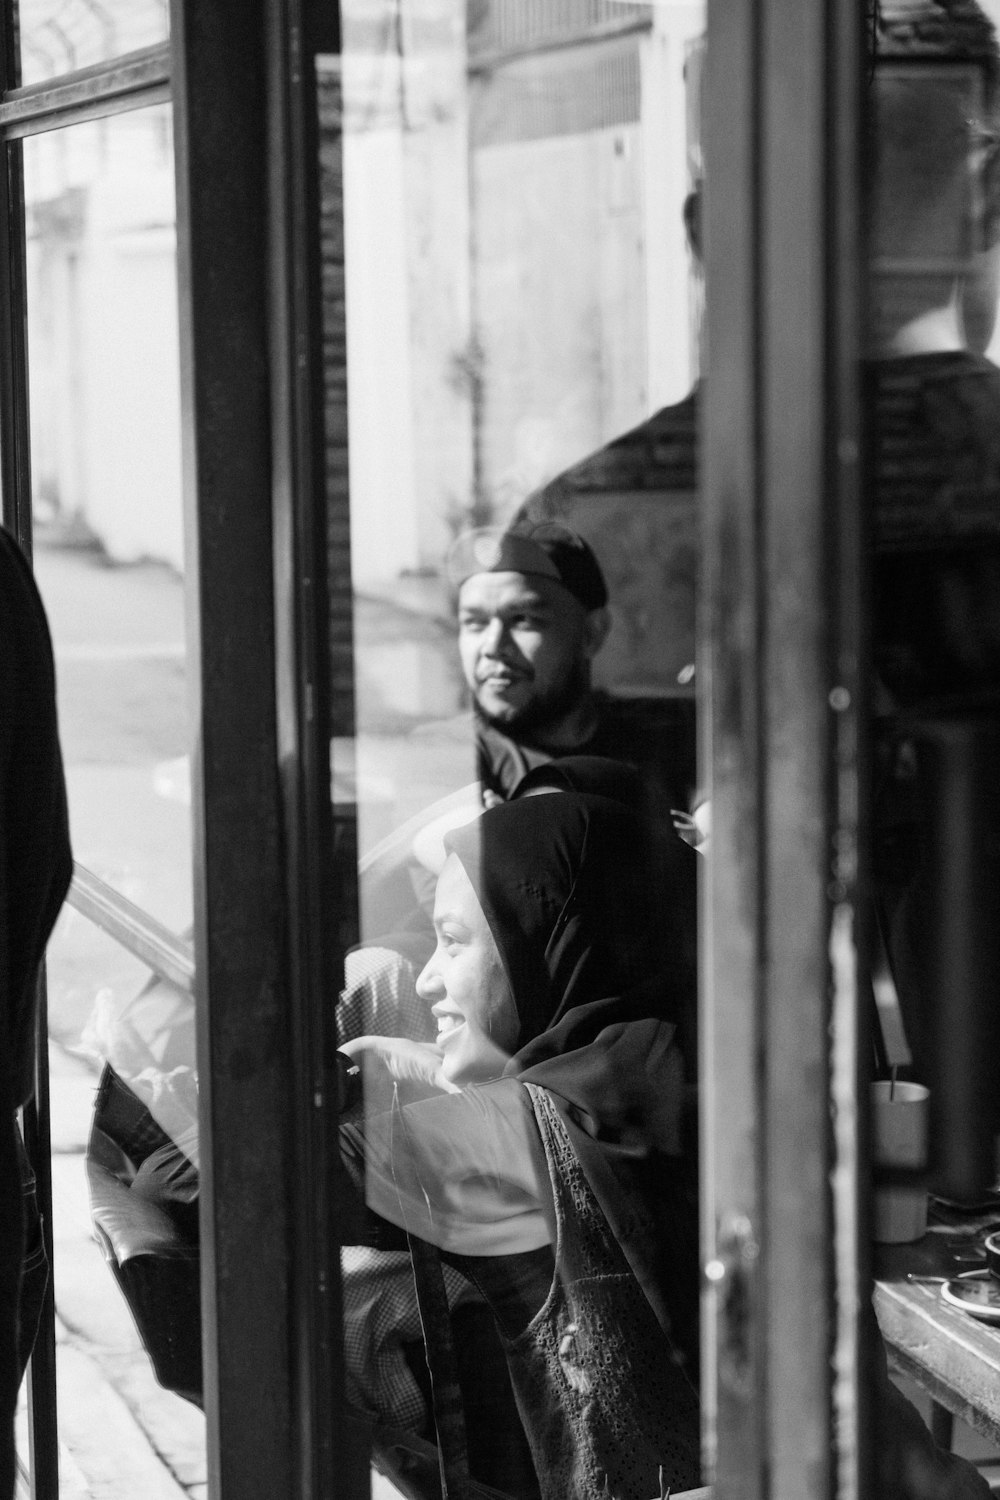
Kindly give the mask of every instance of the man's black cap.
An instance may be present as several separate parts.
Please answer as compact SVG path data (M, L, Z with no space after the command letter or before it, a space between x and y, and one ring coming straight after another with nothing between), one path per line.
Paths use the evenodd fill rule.
M448 555L446 567L449 578L457 588L475 574L508 571L545 577L558 582L571 593L588 612L606 605L608 597L605 581L596 557L583 538L560 523L548 522L534 523L520 522L509 528L483 527L464 533L457 538Z

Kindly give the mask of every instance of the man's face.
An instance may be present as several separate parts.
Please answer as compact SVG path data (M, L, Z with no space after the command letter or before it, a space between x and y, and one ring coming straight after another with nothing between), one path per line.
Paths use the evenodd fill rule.
M589 687L589 662L604 637L594 618L604 612L588 613L570 592L554 580L513 572L475 574L463 583L459 597L459 649L465 677L481 714L499 727L524 731L556 721L577 705Z

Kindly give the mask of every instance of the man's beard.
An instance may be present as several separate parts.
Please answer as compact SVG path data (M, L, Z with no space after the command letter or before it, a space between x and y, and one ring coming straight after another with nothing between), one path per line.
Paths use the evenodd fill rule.
M486 712L475 697L473 701L474 713L481 722L516 738L530 741L538 732L554 726L580 705L590 694L589 674L584 663L577 663L559 690L551 693L543 699L533 699L511 714L494 714Z

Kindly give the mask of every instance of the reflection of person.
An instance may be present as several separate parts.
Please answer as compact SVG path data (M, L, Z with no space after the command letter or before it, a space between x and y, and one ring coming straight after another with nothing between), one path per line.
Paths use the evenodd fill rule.
M591 667L610 630L607 587L597 559L585 541L567 526L523 522L508 528L481 528L458 537L447 559L447 573L457 591L459 655L472 700L472 713L422 727L413 734L412 748L423 757L467 746L474 759L477 782L455 806L448 798L438 819L432 808L388 841L379 859L361 874L362 929L365 942L397 951L420 965L429 949L429 908L440 863L440 833L475 815L479 806L509 800L531 770L568 755L598 756L632 766L641 774L647 815L661 826L671 823L672 809L687 809L695 782L694 703L674 698L656 701L617 699L593 688Z
M974 0L881 0L876 17L877 55L920 64L906 76L875 68L878 179L873 206L874 252L892 263L893 278L878 271L872 290L873 336L864 375L871 446L874 659L886 713L880 735L880 799L871 810L877 890L890 921L888 935L918 1068L927 1067L926 1006L906 1004L920 993L930 929L911 900L923 836L912 745L907 742L905 713L930 709L987 711L997 702L1000 676L1000 371L983 355L996 315L1000 234L1000 59L994 28ZM568 469L525 503L525 518L576 524L577 510L603 492L655 491L671 497L697 490L698 391ZM880 1497L985 1497L986 1482L959 1458L936 1449L916 1414L882 1379L877 1440ZM700 205L695 194L688 208L689 229L697 231ZM934 61L968 65L963 69L935 70ZM905 711L894 730L892 709Z
M35 989L38 965L72 875L64 783L57 733L53 660L44 612L27 564L9 535L0 528L0 1498L14 1494L13 1416L24 1363L30 1348L38 1309L22 1298L22 1268L25 1263L24 1187L15 1111L31 1097L34 1087L36 1006Z
M866 388L873 409L874 529L873 627L879 713L874 865L883 926L917 1078L935 1087L945 1041L956 1041L955 1028L940 1021L930 980L943 933L932 917L937 902L928 806L951 795L926 783L925 732L936 723L956 737L996 734L1000 715L1000 370L982 354L995 326L1000 271L1000 53L994 28L976 3L913 6L890 0L881 7L879 56L890 61L876 81L875 114L879 145L875 222L877 320ZM974 1097L996 1096L995 1046L982 1037L962 1084ZM977 935L970 916L983 896L970 888L972 862L969 850L961 899L977 961L987 963L997 915ZM979 831L996 822L992 770L974 817ZM929 60L957 65L943 71L927 66ZM917 61L920 69L892 65Z
M1000 284L1000 56L994 27L975 0L884 0L878 8L873 112L877 136L872 235L874 255L871 338L863 373L871 442L873 646L879 700L879 803L874 812L874 862L888 944L901 990L918 1077L932 1074L934 1045L927 1004L919 1003L929 929L910 891L921 841L912 748L896 717L931 709L983 708L1000 693L1000 373L983 352L993 332ZM697 487L698 391L662 410L544 485L522 508L526 521L575 523L579 507L603 492L694 493ZM700 191L687 204L688 229L697 260ZM934 61L950 65L939 76Z
M672 841L671 808L687 808L694 781L694 720L691 702L666 702L651 713L649 705L619 701L593 689L592 666L610 628L606 583L596 558L587 543L565 526L521 524L506 529L484 528L459 536L448 555L447 573L458 594L458 651L472 702L472 715L418 731L413 740L426 752L442 734L452 751L456 737L475 754L476 795L418 832L360 877L364 945L347 958L355 978L337 1009L341 1040L372 1032L423 1041L433 1034L411 1004L392 1024L396 995L413 996L413 974L430 949L429 904L442 857L442 830L475 815L480 801L488 807L507 800L543 766L568 756L588 755L635 767L644 814ZM415 1386L398 1351L398 1332L413 1328L409 1269L401 1258L363 1249L351 1253L344 1286L348 1373L370 1407L402 1424L404 1412L412 1423L419 1405ZM686 874L683 899L688 917L678 937L676 967L687 979L681 1024L689 1079L695 1076L695 885L692 871ZM358 1317L372 1302L365 1285L365 1267L380 1278L383 1339L380 1388L376 1389L356 1357ZM397 1262L395 1291L386 1273L391 1260ZM458 1301L462 1287L449 1280L449 1293ZM377 1024L363 1024L368 1013Z
M670 899L650 877L643 824L619 801L568 791L499 805L445 838L448 855L435 897L436 949L417 982L438 1026L436 1045L363 1037L342 1050L365 1061L366 1116L342 1125L345 1154L353 1167L364 1160L367 1203L380 1216L431 1242L485 1294L498 1321L543 1497L656 1494L661 1474L676 1490L698 1482L698 1403L687 1372L697 1369L691 1337L697 1299L696 1195L683 1145L683 1063L677 1046Z
M410 994L412 977L430 949L429 909L441 859L443 831L475 816L480 806L509 800L533 771L563 757L586 755L632 766L640 777L645 815L664 831L672 828L672 809L686 809L694 783L694 705L674 699L656 706L616 699L593 688L591 667L609 631L608 593L600 565L588 544L567 526L524 522L505 529L488 527L465 533L456 540L447 559L447 572L458 593L458 647L473 714L417 731L413 739L425 755L442 735L453 752L457 738L474 752L477 784L456 807L449 804L437 819L431 810L415 834L411 823L372 868L362 870L360 887L364 944L353 956L357 1001L339 1007L343 1017L375 1013L380 1024L340 1030L342 1038L371 1031L427 1039L410 1006L407 1031L391 1025L392 1005L382 997L389 986ZM688 963L694 968L694 878L689 883Z

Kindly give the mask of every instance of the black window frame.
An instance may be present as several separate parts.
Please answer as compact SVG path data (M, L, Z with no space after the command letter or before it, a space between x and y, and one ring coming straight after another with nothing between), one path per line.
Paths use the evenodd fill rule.
M193 763L194 942L177 939L87 871L77 871L71 902L174 982L192 983L197 1000L200 1075L202 1315L209 1494L249 1500L288 1493L316 1499L368 1493L365 1434L344 1425L341 1410L335 1091L329 1091L331 991L339 967L328 900L334 900L329 764L325 453L320 303L314 54L338 51L337 7L268 0L224 0L209 7L171 0L171 42L24 88L17 87L15 6L3 6L0 112L0 459L4 520L31 557L31 527L22 140L24 136L171 99L175 126L188 650ZM31 1373L32 1500L55 1500L59 1493L52 1296ZM43 1048L37 1094L25 1127L37 1165L48 1179L47 1082Z

